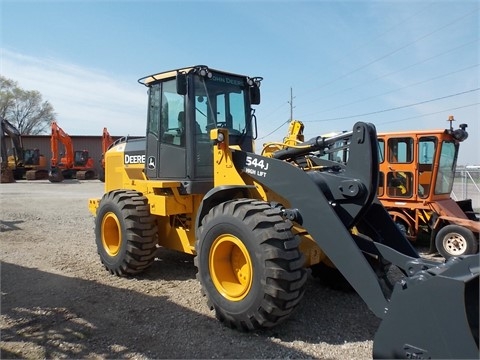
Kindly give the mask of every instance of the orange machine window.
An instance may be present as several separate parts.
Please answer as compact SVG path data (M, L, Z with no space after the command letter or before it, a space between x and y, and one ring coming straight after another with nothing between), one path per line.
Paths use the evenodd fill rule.
M387 190L388 196L395 197L402 197L407 198L412 196L413 180L413 174L410 172L389 172L387 175Z
M407 137L403 138L392 138L388 140L388 159L390 163L411 163L413 160L413 138Z
M385 159L385 143L383 139L379 139L378 141L379 159L379 163L383 163Z
M418 196L421 198L427 198L430 191L432 178L433 164L435 158L435 154L437 141L436 137L431 136L431 137L421 137L418 146Z

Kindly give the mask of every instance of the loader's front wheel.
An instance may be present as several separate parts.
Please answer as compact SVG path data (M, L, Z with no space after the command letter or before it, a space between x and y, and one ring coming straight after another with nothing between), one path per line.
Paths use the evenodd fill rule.
M154 217L150 215L148 202L146 198L137 192L125 190L117 190L105 194L100 203L97 213L95 227L97 249L103 264L111 273L121 276L133 275L144 270L153 263L156 250L157 236L157 229Z
M211 209L202 222L197 234L195 265L198 269L197 277L207 298L210 309L215 310L216 317L230 327L242 330L249 330L274 326L288 317L298 304L303 296L306 273L303 267L304 259L299 249L299 240L291 232L292 222L284 220L278 208L273 208L266 202L249 199L238 199L223 203Z
M435 238L435 242L438 252L446 259L451 257L472 254L476 254L478 247L478 241L472 231L459 225L449 224L440 229Z

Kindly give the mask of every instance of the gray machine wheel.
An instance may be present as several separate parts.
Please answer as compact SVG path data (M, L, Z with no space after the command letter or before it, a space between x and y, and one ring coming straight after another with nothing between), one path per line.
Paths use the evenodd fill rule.
M100 203L95 222L95 229L97 249L103 264L111 273L121 276L132 275L143 271L153 263L156 251L157 237L157 228L154 217L150 215L148 200L138 192L126 190L117 190L105 194Z
M462 226L450 224L445 226L439 230L435 238L435 242L437 250L443 257L447 259L454 256L458 256L477 253L478 248L478 241L472 231Z
M249 199L237 199L220 204L210 210L203 220L197 234L195 265L198 269L197 277L207 298L210 309L215 311L217 318L231 328L246 330L271 327L287 318L299 303L303 296L306 277L303 254L299 250L299 241L291 231L291 222L282 218L280 209L272 208L267 202Z

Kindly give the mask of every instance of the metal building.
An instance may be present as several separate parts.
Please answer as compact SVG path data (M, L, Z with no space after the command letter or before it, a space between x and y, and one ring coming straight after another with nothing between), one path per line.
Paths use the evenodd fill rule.
M102 136L83 136L69 135L73 143L74 151L81 150L88 150L91 158L93 158L95 165L95 170L98 172L100 168L100 162L102 155ZM47 164L50 165L50 161L52 156L51 147L51 139L50 135L21 135L24 149L40 149L40 154L45 156L47 160ZM10 138L6 135L5 140L7 143L7 149L12 148ZM63 145L59 142L59 153L64 153ZM117 136L111 136L116 141L119 137Z

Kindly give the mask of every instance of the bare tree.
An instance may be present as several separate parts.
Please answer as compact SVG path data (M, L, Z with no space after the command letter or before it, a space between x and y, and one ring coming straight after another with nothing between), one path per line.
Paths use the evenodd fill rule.
M35 135L43 133L50 125L53 120L55 115L53 106L47 101L43 101L40 92L35 90L25 90L19 87L16 81L0 76L0 116L6 119L14 125L19 130L21 134L25 134Z

